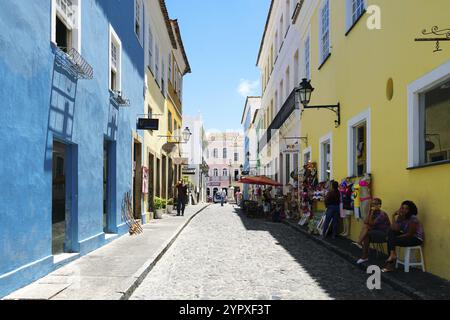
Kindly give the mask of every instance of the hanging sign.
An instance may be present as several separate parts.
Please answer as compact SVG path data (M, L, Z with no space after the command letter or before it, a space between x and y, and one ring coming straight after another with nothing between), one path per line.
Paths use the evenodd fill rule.
M283 147L283 153L300 153L300 144L288 144Z
M144 118L140 118L139 120L138 118L137 129L140 130L155 130L155 131L159 130L159 119L152 119Z

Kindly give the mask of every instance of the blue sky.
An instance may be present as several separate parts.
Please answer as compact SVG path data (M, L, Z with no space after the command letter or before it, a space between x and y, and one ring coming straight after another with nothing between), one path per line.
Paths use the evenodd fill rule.
M245 95L260 95L260 89L259 81L260 75L255 64L271 0L166 0L169 14L172 19L178 19L184 44L192 70L192 74L186 76L184 82L183 111L184 115L196 115L201 112L206 130L214 129L223 130L242 129L240 122L245 101Z

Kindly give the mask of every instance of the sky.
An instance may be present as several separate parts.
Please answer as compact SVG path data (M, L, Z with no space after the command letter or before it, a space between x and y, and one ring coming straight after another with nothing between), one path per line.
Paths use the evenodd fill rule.
M260 83L260 75L256 62L270 4L270 0L165 0L171 19L178 19L185 49L193 73L185 76L183 86L183 114L193 116L202 115L205 129L209 131L214 130L242 130L241 119L246 97L261 94Z

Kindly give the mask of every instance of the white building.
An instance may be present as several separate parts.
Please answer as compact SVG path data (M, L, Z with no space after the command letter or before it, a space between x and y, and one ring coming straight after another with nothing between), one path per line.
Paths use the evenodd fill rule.
M192 184L194 189L192 191L193 195L197 197L197 201L206 202L206 172L203 171L206 164L203 157L204 152L204 148L206 148L206 137L203 125L203 120L201 115L194 117L185 115L183 118L183 128L187 128L191 131L192 135L187 144L183 145L183 158L189 159L187 167L183 168L183 176L188 179Z
M295 101L294 88L298 86L302 78L310 78L310 33L309 26L306 22L310 20L316 1L292 0L272 0L257 60L257 65L261 72L262 93L261 106L258 117L259 122L255 125L261 131L257 132L261 138L259 142L259 155L263 173L286 185L292 183L291 172L300 166L299 158L306 139L301 140L299 136L300 128L300 113L295 108ZM286 152L287 148L294 146L297 152Z

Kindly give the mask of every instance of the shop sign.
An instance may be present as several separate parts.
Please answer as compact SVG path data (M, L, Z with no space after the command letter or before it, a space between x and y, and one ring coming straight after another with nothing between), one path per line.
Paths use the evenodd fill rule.
M194 175L196 174L196 170L195 168L189 169L191 168L186 168L185 170L184 168L182 174L185 175Z
M287 144L289 145L285 145L283 149L283 153L300 153L300 144Z
M137 129L140 130L155 130L155 131L159 130L159 119L152 119L144 118L140 118L139 120L138 118Z

